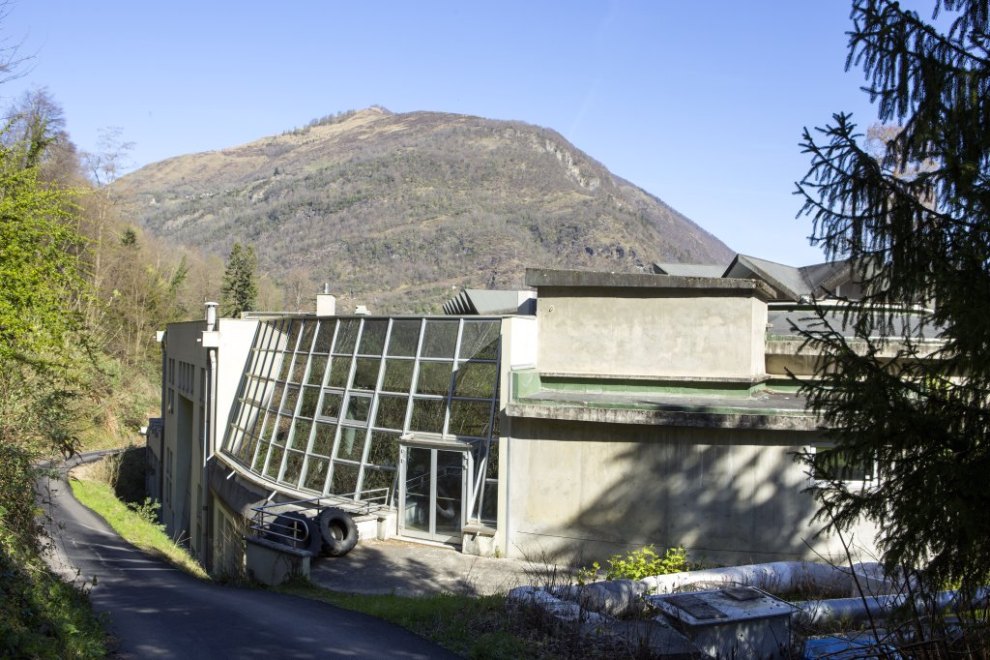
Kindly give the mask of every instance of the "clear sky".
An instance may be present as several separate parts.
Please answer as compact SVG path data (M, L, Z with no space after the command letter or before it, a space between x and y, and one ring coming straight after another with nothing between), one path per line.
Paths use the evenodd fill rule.
M791 193L811 162L799 149L802 127L823 126L837 111L851 111L863 129L876 120L858 70L844 71L850 3L846 0L581 1L500 0L495 2L272 0L10 0L0 30L6 44L32 57L21 78L0 85L0 100L6 106L26 90L45 87L64 110L70 135L81 150L96 151L101 128L120 127L124 139L135 143L130 158L135 167L173 156L233 146L304 125L311 119L379 104L394 112L433 110L523 121L552 128L618 175L656 195L740 252L794 265L822 261L821 251L809 246L810 219L795 219L801 201Z

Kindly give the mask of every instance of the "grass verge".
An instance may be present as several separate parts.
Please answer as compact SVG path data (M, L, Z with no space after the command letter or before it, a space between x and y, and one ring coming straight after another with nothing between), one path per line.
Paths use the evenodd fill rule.
M152 521L150 512L142 514L126 505L115 496L113 488L104 482L78 479L73 476L70 481L73 494L81 503L101 516L120 536L141 550L164 559L176 567L202 579L209 579L205 571L185 550L166 535L162 526Z
M452 594L445 594L423 597L407 597L392 595L367 595L338 593L317 587L304 580L299 580L277 588L282 592L325 602L342 608L361 612L394 623L434 642L453 652L468 658L485 659L544 658L553 657L543 642L514 625L506 614L505 597L500 595L476 597Z

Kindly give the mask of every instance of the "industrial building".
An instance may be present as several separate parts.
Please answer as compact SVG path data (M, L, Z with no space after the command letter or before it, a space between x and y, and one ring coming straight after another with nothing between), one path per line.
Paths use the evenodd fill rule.
M796 269L741 256L716 276L700 267L655 265L653 275L527 270L528 294L464 292L446 307L459 315L416 317L335 314L332 296L319 295L316 314L250 314L238 319L216 319L214 306L203 321L170 324L162 337L163 371L162 422L149 431L149 491L160 500L163 524L214 572L237 572L243 567L250 522L262 507L288 502L353 510L362 534L452 545L467 553L584 563L647 544L685 546L693 559L720 563L843 556L839 539L819 535L808 467L794 459L797 452L827 450L815 417L807 411L787 373L811 374L814 357L804 353L794 328L807 321L809 299L840 290L857 291L847 264ZM872 553L873 530L865 527L853 536L854 550ZM850 471L849 480L872 480L872 466Z

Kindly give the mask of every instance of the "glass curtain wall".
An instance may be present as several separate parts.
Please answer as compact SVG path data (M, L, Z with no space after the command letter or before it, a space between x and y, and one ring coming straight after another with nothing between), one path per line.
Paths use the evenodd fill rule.
M475 466L468 505L472 520L495 524L497 498L499 417L498 388L501 320L484 318L357 318L284 318L260 323L222 451L259 477L315 495L332 494L358 500L394 504L400 435L407 432L455 438L471 445Z

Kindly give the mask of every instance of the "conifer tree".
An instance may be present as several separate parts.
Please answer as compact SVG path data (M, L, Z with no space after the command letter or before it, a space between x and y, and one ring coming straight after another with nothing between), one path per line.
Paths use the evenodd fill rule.
M813 160L808 174L797 186L814 227L811 239L831 258L849 258L856 275L868 285L862 301L846 304L841 315L818 308L816 326L805 334L807 348L821 353L816 378L801 385L811 408L818 412L845 461L876 462L879 477L861 489L832 478L818 491L821 516L835 527L848 530L860 517L874 521L880 530L878 540L886 566L915 569L935 587L954 582L970 587L990 578L990 302L990 39L986 0L936 0L930 21L890 0L855 0L847 67L862 67L881 122L895 126L880 160L866 148L849 114L838 114L827 128L804 132L803 147Z
M240 316L241 312L253 310L257 303L258 290L256 276L256 257L252 246L243 246L239 243L235 243L227 262L222 285L220 311L223 316L234 317Z

